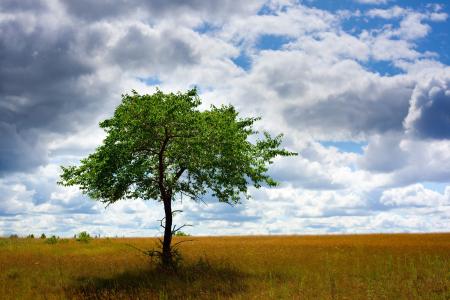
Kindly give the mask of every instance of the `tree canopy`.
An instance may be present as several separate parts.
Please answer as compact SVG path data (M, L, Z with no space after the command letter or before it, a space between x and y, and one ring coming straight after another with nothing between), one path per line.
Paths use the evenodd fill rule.
M140 95L133 91L132 95L124 95L122 103L116 109L113 117L100 123L100 127L106 131L107 135L101 146L93 153L81 161L81 166L62 167L63 172L61 177L63 185L77 185L90 197L110 204L121 199L134 198L162 200L162 191L172 196L179 193L196 200L210 189L220 202L238 203L241 194L247 196L247 188L249 184L259 187L264 183L270 186L276 185L275 181L266 174L268 166L276 155L293 155L294 153L279 148L282 134L272 138L268 133L264 133L264 138L253 144L247 139L250 135L258 133L253 129L253 123L260 118L238 118L238 113L232 105L218 107L212 106L210 110L200 111L198 108L201 102L195 89L186 93L168 94L159 91L152 95Z
M171 227L171 203L179 194L195 200L209 192L220 201L232 204L238 203L242 196L248 197L248 186L260 187L263 183L273 187L277 183L267 174L268 166L276 156L288 156L296 154L280 148L282 135L272 137L266 132L260 134L252 127L259 118L240 118L238 113L232 105L212 106L206 110L199 110L201 101L195 88L184 93L164 93L160 91L150 95L140 95L134 91L130 94L123 95L121 104L117 107L112 117L100 123L100 127L106 131L106 137L100 146L77 166L62 167L61 185L76 185L91 198L110 204L122 199L152 199L163 202L166 214L166 226ZM253 144L249 138L254 135L259 137ZM167 223L170 214L170 224Z

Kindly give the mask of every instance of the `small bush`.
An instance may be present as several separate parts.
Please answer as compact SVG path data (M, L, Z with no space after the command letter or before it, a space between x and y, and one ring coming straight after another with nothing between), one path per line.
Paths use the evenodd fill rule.
M85 231L79 233L76 239L77 241L86 243L90 241L91 240L91 236Z
M55 244L57 243L59 238L58 238L54 235L52 236L51 237L46 239L46 243L49 244Z
M46 236L43 232L40 237L40 239L46 239Z
M191 235L182 231L177 231L174 235L174 236L181 237L185 236L189 236Z
M34 237L35 239L34 234L31 234L26 237L29 239L34 239Z
M8 237L11 239L15 239L19 238L17 234L12 234Z

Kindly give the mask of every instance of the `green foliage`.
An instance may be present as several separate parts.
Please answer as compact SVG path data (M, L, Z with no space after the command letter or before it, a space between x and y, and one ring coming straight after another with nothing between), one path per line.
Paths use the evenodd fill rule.
M181 237L185 236L189 236L191 235L182 231L177 231L174 235L174 236Z
M84 193L95 199L110 204L122 199L133 199L138 198L160 200L165 197L180 195L196 200L210 191L219 201L234 204L239 202L242 196L248 197L247 188L250 184L259 188L263 183L273 187L277 183L265 173L276 156L287 156L296 154L279 148L282 136L271 137L268 133L263 133L260 139L253 143L249 141L250 136L259 133L253 129L253 124L260 118L239 118L238 113L232 105L216 107L212 105L209 110L199 111L201 102L195 89L184 93L165 93L158 91L151 95L140 95L135 91L130 95L124 95L121 103L116 109L113 117L100 123L100 127L106 131L107 135L101 146L93 153L81 161L81 165L77 166L62 167L61 184L66 186L78 185Z
M49 238L47 238L45 242L48 244L55 244L57 243L59 238L54 235L53 235Z
M76 240L80 242L88 243L91 239L91 236L85 231L81 231L83 232L80 232L77 236Z
M40 239L46 239L46 236L43 232L40 237Z
M140 95L134 91L129 95L123 95L121 104L117 107L112 118L102 121L99 126L106 131L106 137L96 151L81 161L79 166L62 167L61 179L58 183L67 186L79 186L83 193L108 205L122 199L151 199L163 202L165 215L164 236L161 251L151 251L157 258L161 258L163 266L172 267L178 264L180 256L176 249L171 249L171 238L176 229L172 223L173 214L171 204L176 196L187 197L196 201L201 200L201 196L210 193L220 201L231 204L239 203L242 197L249 197L248 186L252 185L258 188L265 184L274 187L277 183L266 173L275 156L289 156L297 154L280 148L282 135L272 137L266 132L260 134L252 128L258 118L240 118L234 107L230 105L217 107L212 105L209 110L199 111L201 102L195 89L183 93L165 93L158 91L151 95ZM258 136L252 139L253 134Z
M32 239L36 238L34 236L34 234L31 234L27 236L27 238Z
M11 239L17 239L20 237L16 234L12 234L8 237Z

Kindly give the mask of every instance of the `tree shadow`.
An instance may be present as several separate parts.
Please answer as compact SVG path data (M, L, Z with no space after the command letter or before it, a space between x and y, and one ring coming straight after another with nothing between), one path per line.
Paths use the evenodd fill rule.
M196 264L183 265L176 271L166 271L156 267L150 267L144 270L125 272L109 278L91 277L81 277L76 279L72 286L66 287L65 291L67 298L96 299L197 299L224 298L245 292L247 289L244 279L250 275L241 272L229 264L212 265L204 260L199 260Z

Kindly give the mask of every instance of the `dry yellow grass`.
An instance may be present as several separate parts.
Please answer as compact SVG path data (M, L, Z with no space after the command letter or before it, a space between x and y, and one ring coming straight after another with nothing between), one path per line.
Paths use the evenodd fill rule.
M0 239L0 298L5 299L239 299L450 299L450 234L407 234L381 235L293 236L214 237L194 237L195 242L183 243L181 249L184 256L184 265L177 274L160 272L151 265L146 257L126 244L146 249L152 248L155 244L155 239L132 238L126 239L96 239L86 244L70 240L62 241L52 245L38 239Z

